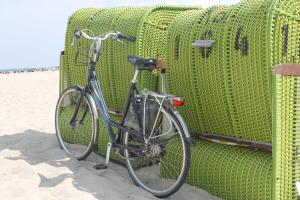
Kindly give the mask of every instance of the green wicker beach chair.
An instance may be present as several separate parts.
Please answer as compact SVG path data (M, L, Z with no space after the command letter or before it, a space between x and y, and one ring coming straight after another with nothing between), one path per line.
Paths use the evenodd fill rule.
M299 106L300 100L299 96L300 82L300 64L283 64L274 68L273 87L273 146L276 148L273 148L273 174L272 178L273 182L272 187L272 199L299 199L295 184L300 181L300 173L299 169L300 165L299 154L300 143L299 116Z
M169 36L167 58L169 65L168 75L169 91L187 97L188 103L181 110L185 117L192 132L197 132L197 138L214 134L215 138L209 137L210 141L200 140L193 150L192 162L187 182L191 184L202 188L224 199L297 199L296 182L299 178L297 173L297 134L297 119L292 113L297 105L295 94L297 90L296 79L289 78L292 82L286 83L285 88L280 87L281 82L274 82L272 87L272 67L280 63L300 62L300 22L300 1L250 1L246 0L230 7L218 6L211 7L198 15L192 15L186 12L176 19L170 27ZM204 40L213 39L217 43L211 48L191 48L190 44L200 39ZM252 150L242 147L245 141L250 141L259 146L268 146L268 150L258 147ZM275 83L281 90L274 92ZM211 139L216 142L221 144L212 144ZM283 104L287 108L282 112Z

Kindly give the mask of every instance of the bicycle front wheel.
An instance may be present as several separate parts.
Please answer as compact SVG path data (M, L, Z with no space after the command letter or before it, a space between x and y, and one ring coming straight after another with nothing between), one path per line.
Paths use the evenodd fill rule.
M126 162L129 173L136 184L156 196L162 198L169 196L177 191L181 187L185 180L189 168L190 154L190 148L189 143L187 143L184 137L183 129L179 121L170 109L157 109L154 115L145 112L148 116L152 115L151 119L149 118L143 121L148 124L144 126L146 130L145 139L148 140L148 144L146 144L135 137L126 132L124 136L124 145L129 146L133 146L140 149L139 153L134 152L134 150L125 149L124 153L125 153ZM146 106L153 107L154 101Z
M97 130L97 116L96 112L95 105L92 99L88 94L80 98L83 90L76 86L66 89L61 95L57 103L55 114L55 125L58 142L61 148L68 154L80 160L84 159L92 152L95 141ZM78 111L76 117L72 122L71 120L79 103Z

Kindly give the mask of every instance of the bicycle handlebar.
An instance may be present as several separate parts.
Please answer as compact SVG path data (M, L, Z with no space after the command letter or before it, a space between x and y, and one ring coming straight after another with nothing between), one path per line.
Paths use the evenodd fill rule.
M99 57L102 41L103 41L109 38L112 38L112 40L119 42L125 45L127 45L126 43L121 40L122 39L132 42L135 41L135 37L134 36L126 35L120 32L110 32L100 35L96 36L92 36L85 32L87 31L91 31L87 29L80 30L78 29L74 29L73 36L71 44L72 47L75 43L75 40L81 38L79 37L83 36L87 39L93 41L93 44L91 45L90 52L90 58L96 63Z
M82 36L84 36L86 39L94 41L98 40L101 41L105 40L109 38L113 38L113 39L118 41L119 42L124 43L121 41L118 40L120 39L124 39L131 42L133 42L137 39L133 36L127 35L120 32L110 32L103 34L105 35L100 35L95 37L88 35L85 31L86 29L83 30L75 29L73 34L73 38L72 45L74 44L75 40L75 39L79 39Z
M128 35L122 34L124 33L117 32L118 36L117 35L118 38L128 40L128 41L133 42L136 40L136 37Z

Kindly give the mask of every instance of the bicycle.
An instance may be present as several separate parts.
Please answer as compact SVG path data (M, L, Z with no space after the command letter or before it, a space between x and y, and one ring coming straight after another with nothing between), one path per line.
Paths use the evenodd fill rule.
M136 185L141 187L156 196L161 198L166 197L174 193L183 185L189 168L190 156L190 145L192 142L188 129L183 119L175 107L184 105L184 98L171 95L165 93L165 74L166 70L164 61L159 59L142 58L135 56L128 56L128 61L135 66L135 72L129 89L127 101L121 122L117 122L111 119L96 73L96 65L100 57L101 46L102 42L110 38L114 41L126 44L124 41L135 42L135 37L123 34L119 32L110 32L96 36L92 36L87 33L87 29L81 30L75 29L73 36L72 46L81 36L92 42L90 47L88 65L87 81L84 87L76 85L68 88L63 91L58 100L55 113L55 125L57 138L60 146L67 154L81 160L85 159L94 149L98 135L98 121L100 112L107 129L110 140L107 145L105 164L99 164L95 166L98 169L104 169L108 167L111 148L115 148L119 156L124 159L130 175ZM137 81L141 71L159 69L161 80L161 93L156 92L145 89L139 92L137 88ZM176 159L171 159L175 152ZM113 127L117 128L117 132L113 130Z

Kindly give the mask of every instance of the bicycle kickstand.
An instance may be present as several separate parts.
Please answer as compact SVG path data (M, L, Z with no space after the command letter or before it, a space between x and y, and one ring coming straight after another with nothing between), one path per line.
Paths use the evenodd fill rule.
M107 147L106 158L105 163L102 163L94 165L94 168L97 170L105 169L108 168L109 163L110 155L112 145L109 141L109 143L107 143Z

